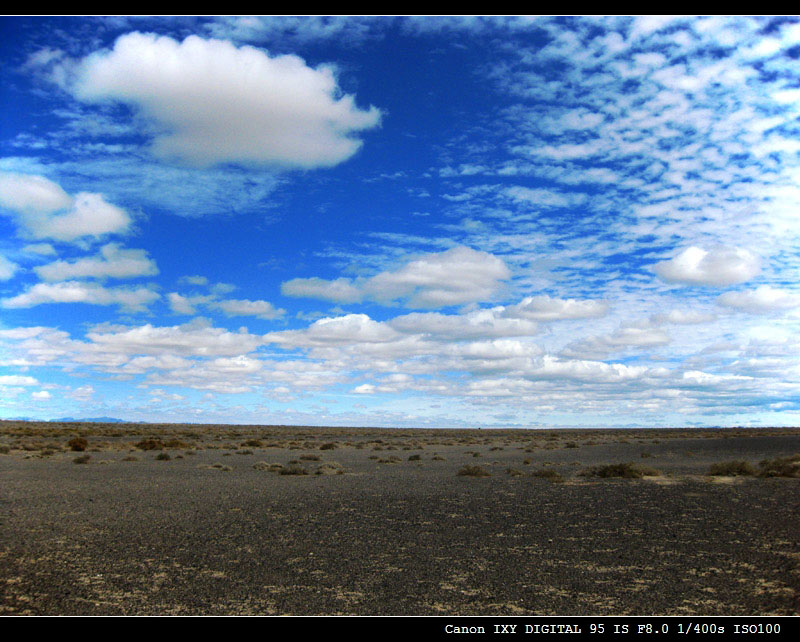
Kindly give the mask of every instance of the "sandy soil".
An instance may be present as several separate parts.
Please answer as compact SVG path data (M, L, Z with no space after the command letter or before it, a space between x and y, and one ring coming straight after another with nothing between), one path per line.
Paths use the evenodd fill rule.
M712 463L747 460L757 472L759 461L800 453L800 429L581 431L448 431L220 426L177 426L0 422L0 614L99 614L622 615L799 615L800 611L800 477L708 476ZM625 462L654 469L638 480L581 475L590 467ZM71 452L68 441L79 434L89 442L84 452ZM487 477L458 475L463 466L482 466ZM559 472L563 482L532 475L544 468ZM311 474L280 474L299 465Z

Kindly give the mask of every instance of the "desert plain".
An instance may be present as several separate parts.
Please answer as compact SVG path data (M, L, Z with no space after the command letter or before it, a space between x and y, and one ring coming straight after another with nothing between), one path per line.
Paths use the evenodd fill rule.
M570 430L445 430L170 424L104 424L0 421L0 615L798 615L800 605L800 428Z

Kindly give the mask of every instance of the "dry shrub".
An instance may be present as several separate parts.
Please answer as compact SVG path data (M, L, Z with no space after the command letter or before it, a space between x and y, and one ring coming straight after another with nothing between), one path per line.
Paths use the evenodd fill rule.
M755 475L757 471L749 462L742 460L732 460L734 461L718 462L710 466L708 473L711 476L750 476Z
M262 461L253 464L253 468L257 470L275 472L279 471L283 468L283 464L279 463L270 463Z
M564 481L563 476L555 470L550 468L541 468L531 472L531 476L538 478L542 478L555 483L559 483Z
M91 458L91 455L86 454L88 455L83 455L75 458L74 460L73 458L73 463L78 464L84 464L88 463Z
M68 445L71 451L77 452L81 452L85 451L88 446L88 442L85 438L81 437L74 437L68 441Z
M638 479L647 476L658 476L660 472L652 468L629 463L620 463L598 466L594 466L586 469L579 474L582 476L590 476L604 478L617 478Z
M765 459L759 463L758 477L779 477L800 478L800 453L789 457L769 459Z
M478 465L464 465L457 473L458 476L481 477L487 477L492 476L490 472L484 468Z
M326 462L319 466L315 472L315 474L320 475L340 475L345 473L346 471L342 465L337 462Z
M156 450L162 450L165 446L164 442L159 439L149 438L151 439L144 439L134 445L140 449L145 451Z
M282 475L308 475L309 471L303 467L299 465L290 465L290 466L280 469L279 473Z

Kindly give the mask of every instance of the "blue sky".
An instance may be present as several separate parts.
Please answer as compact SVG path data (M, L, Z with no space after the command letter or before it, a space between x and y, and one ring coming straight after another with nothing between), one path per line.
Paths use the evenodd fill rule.
M469 426L798 425L800 411L800 24L795 18L644 18L342 18L244 17L208 18L2 18L0 157L0 418L113 417L149 421L445 427Z

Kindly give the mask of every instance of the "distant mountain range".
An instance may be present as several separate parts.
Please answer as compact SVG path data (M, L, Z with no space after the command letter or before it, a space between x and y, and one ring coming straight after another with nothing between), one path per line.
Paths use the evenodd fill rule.
M76 418L68 417L61 417L63 418L51 419L50 422L70 422L93 423L129 423L128 421L117 418L109 417Z

